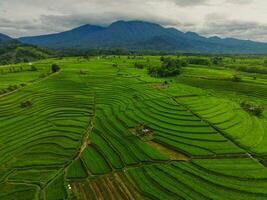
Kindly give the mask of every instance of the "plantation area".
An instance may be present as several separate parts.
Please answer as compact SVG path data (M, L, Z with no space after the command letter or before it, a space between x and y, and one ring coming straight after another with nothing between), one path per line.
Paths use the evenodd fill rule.
M76 200L97 199L117 200L152 199L207 199L236 200L267 199L267 110L267 76L264 56L244 57L204 58L183 56L173 58L183 61L176 76L150 76L148 70L152 67L160 68L162 59L158 56L101 56L82 58L82 57L41 60L33 64L37 70L19 64L12 66L0 66L0 90L5 89L12 85L18 85L17 89L0 94L0 199L14 199L18 200L41 199L51 200L70 199ZM52 73L50 67L55 63L61 68ZM254 107L262 109L258 114L253 111ZM12 72L12 67L19 70ZM254 71L248 71L252 66Z

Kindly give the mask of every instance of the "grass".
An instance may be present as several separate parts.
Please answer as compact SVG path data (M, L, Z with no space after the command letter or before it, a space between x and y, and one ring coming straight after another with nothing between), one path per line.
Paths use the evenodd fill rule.
M267 77L263 74L239 73L242 81L237 83L230 80L235 67L230 58L224 58L225 66L190 65L184 69L181 76L166 78L155 78L148 75L146 69L136 69L134 63L142 63L152 65L160 65L160 58L155 56L119 57L93 57L88 60L81 58L48 59L39 61L33 64L39 69L35 72L28 71L0 74L0 88L5 88L13 84L26 84L14 92L0 98L0 178L1 182L0 199L70 199L76 197L80 199L220 199L266 199L267 162L266 133L266 109L260 117L251 115L239 106L243 100L254 102L258 105L266 106ZM132 130L143 122L154 132L149 142L133 134ZM244 58L236 57L236 67L262 64L261 58ZM40 78L41 74L48 72L53 63L60 65L61 71L45 78ZM21 102L32 102L30 107L21 107ZM167 81L167 87L157 87ZM0 66L6 69L11 66Z

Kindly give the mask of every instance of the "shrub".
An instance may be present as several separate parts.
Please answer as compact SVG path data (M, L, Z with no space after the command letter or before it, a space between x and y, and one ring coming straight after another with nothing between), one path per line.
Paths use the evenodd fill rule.
M141 63L135 63L135 68L140 69L144 69L145 65Z
M60 69L60 67L56 64L52 64L51 68L53 73L55 73L59 71Z
M241 82L242 80L242 78L241 77L237 75L233 75L232 78L231 78L233 82Z
M39 78L44 78L50 74L48 73L43 73L39 75Z
M240 71L246 72L249 73L256 73L263 74L267 74L267 70L265 68L261 67L246 67L242 66L244 67L238 67L237 70Z
M7 90L12 91L19 89L18 88L18 86L16 85L9 85L9 88L8 86Z
M90 58L90 56L88 55L83 55L83 59L89 60Z
M153 137L153 132L148 126L143 123L140 124L135 127L135 133L136 133L138 137L144 138L145 137Z
M5 89L1 89L0 91L0 95L2 95L6 93L7 91Z
M148 68L148 72L151 76L156 77L167 77L179 75L181 72L181 68L187 66L187 62L183 60L179 59L166 58L162 57L161 60L163 60L161 66L157 66L151 67Z
M212 64L215 65L223 65L223 58L221 57L215 56L217 57L213 57L211 60Z
M264 108L262 106L253 104L253 103L242 101L244 102L240 102L242 103L240 104L243 109L250 113L254 114L256 116L261 116L264 110Z
M210 60L205 58L188 58L187 60L189 64L202 65L210 65Z
M32 106L32 102L28 100L26 101L21 102L21 106L20 104L21 108L28 108Z
M87 74L86 71L80 70L80 74L82 75L86 75Z
M37 71L38 70L36 66L32 65L30 69L30 71Z

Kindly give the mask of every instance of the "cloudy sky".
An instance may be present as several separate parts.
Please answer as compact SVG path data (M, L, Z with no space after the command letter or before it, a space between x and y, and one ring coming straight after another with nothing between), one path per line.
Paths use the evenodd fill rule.
M233 37L267 42L267 0L0 0L0 33L4 33L14 37L44 34L58 32L66 30L85 24L95 24L105 26L117 20L143 20L158 23L167 27L175 27L183 31L194 31L205 36L210 36Z

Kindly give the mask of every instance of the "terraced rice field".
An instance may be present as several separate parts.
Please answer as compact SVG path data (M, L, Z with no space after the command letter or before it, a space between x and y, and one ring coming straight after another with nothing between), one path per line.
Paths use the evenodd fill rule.
M219 98L208 91L193 86L192 82L186 84L173 80L166 88L161 87L164 79L148 77L145 70L134 69L135 60L124 57L96 58L88 60L78 58L52 59L38 62L36 66L41 68L56 63L62 67L59 72L28 85L9 95L0 97L0 199L108 199L118 200L123 199L223 199L267 199L267 125L265 117L257 118L242 110L237 102L228 98ZM137 135L136 128L141 124L145 124L154 136L147 138ZM28 108L21 108L20 103L28 100L32 101L32 106ZM257 98L264 96L264 92L259 92ZM150 58L155 64L159 58ZM113 66L117 63L118 67Z

